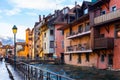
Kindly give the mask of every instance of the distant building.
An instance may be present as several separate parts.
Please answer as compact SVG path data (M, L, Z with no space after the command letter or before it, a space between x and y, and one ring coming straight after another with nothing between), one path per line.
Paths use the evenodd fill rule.
M17 52L16 56L19 57L24 57L25 58L26 57L25 50L25 42L16 42L16 52Z

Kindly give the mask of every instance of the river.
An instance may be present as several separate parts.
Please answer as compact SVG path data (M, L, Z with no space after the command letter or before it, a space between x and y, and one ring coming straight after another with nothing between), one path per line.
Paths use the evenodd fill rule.
M41 68L45 70L51 71L56 73L59 74L72 78L78 80L120 80L120 71L115 71L105 70L101 70L93 68L85 67L81 67L69 65L59 65L45 64L33 64L36 66Z

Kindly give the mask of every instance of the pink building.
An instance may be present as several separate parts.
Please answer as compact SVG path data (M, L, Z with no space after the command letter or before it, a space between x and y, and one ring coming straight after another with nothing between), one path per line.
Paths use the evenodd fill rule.
M63 9L59 11L60 10L55 11L55 16L57 16L57 17L54 23L55 25L55 52L57 56L57 58L59 58L63 63L64 61L64 31L62 30L58 30L60 27L65 25L67 21L64 19L65 13L66 15L69 11L69 9L70 8L67 7L63 8Z

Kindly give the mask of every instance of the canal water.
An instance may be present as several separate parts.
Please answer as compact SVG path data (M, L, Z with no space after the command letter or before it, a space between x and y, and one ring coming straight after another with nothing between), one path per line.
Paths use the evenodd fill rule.
M35 64L35 66L39 67L45 70L51 71L56 73L59 74L72 78L76 80L120 80L120 71L115 71L105 70L101 70L93 68L85 67L81 67L69 65L59 65L45 64Z

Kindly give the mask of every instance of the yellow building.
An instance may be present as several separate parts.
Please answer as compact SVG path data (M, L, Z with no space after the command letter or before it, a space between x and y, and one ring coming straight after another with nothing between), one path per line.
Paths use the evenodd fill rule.
M25 42L16 42L16 47L17 55L16 53L17 57L26 57L25 50Z
M29 28L27 29L26 30L26 41L25 44L26 42L25 49L25 53L26 57L32 58L32 32Z

